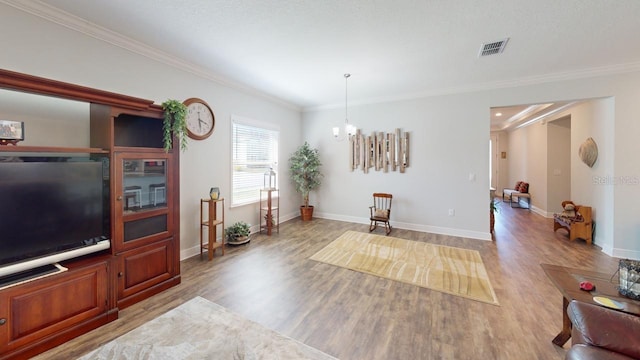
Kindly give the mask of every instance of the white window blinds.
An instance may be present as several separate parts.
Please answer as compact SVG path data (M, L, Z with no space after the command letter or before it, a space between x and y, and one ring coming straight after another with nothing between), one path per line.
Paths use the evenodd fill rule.
M278 144L279 131L265 128L243 122L235 119L232 124L232 201L231 206L236 206L259 201L259 190L264 187L264 174L271 166L277 173Z

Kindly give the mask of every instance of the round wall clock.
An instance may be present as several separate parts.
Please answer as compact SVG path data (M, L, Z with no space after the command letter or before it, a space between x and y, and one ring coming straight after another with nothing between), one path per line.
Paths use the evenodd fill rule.
M206 102L197 98L189 98L182 103L187 106L187 115L186 117L187 133L190 138L197 140L202 140L208 138L213 132L215 124L215 120L214 113Z

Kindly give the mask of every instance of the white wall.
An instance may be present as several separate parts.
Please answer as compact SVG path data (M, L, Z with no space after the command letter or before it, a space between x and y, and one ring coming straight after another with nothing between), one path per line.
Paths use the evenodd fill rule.
M197 217L198 199L205 196L210 186L220 186L224 197L229 194L229 118L234 114L274 123L281 127L281 165L285 164L289 154L305 139L319 148L324 162L325 181L318 194L314 194L318 212L324 216L366 222L372 191L389 191L395 194L393 221L404 227L471 237L489 239L487 210L488 192L488 161L489 107L590 98L614 97L615 101L601 105L605 113L612 109L615 117L593 129L604 136L599 174L631 181L601 186L597 196L603 203L598 212L610 216L611 225L600 220L597 237L608 243L604 251L619 256L640 258L640 222L634 209L640 196L640 169L635 154L640 153L640 123L637 119L640 109L640 72L608 75L460 94L350 107L350 121L367 131L391 131L398 127L412 134L412 163L405 174L372 172L368 174L347 171L347 144L334 142L330 129L343 118L343 109L321 110L303 114L304 122L296 109L218 84L26 14L5 5L0 5L0 67L163 102L167 98L199 97L210 103L216 114L216 131L204 142L192 142L189 150L181 156L181 180L182 250L185 255L197 242ZM284 214L296 214L299 198L287 181L280 181L283 198L281 205ZM229 209L227 221L242 219L257 224L258 211L253 208ZM446 215L449 208L457 210L454 217ZM469 173L476 175L476 181L469 181Z
M547 215L552 216L553 213L558 213L562 211L562 201L571 199L571 119L568 117L558 121L547 122L547 134L548 138L547 145L547 172L548 176L547 183L547 205L546 209Z
M640 122L637 117L640 112L640 77L635 74L618 83L618 91L613 93L615 95L614 104L608 103L602 106L607 107L613 107L615 114L615 124L608 122L597 129L607 138L612 137L614 141L605 145L605 157L601 158L605 167L600 174L619 179L618 183L605 185L599 196L615 209L613 213L606 213L613 218L613 239L611 253L621 257L640 259L640 221L637 215L637 203L640 198L640 168L636 154L640 154L640 142L637 137L640 132ZM597 226L597 233L602 232L601 226ZM608 235L611 230L607 227L604 232ZM610 196L612 190L614 196L611 204ZM609 211L610 207L606 207L600 211Z
M7 119L17 121L23 121L25 125L25 140L19 143L20 145L37 146L57 146L80 147L89 147L89 135L90 129L88 120L89 116L89 103L60 99L51 97L0 89L0 119Z
M528 165L527 177L523 180L529 183L529 192L531 195L532 206L538 208L540 212L545 212L548 206L547 198L548 188L547 183L548 173L547 150L548 146L547 141L547 128L544 124L537 123L526 128L526 132L528 139L527 143L529 144L528 155L524 160Z
M226 226L240 219L257 226L259 217L257 205L230 208L230 153L231 149L230 120L232 114L270 123L280 128L280 156L281 220L298 214L299 198L284 175L288 156L301 143L302 135L301 116L298 109L216 83L93 38L0 4L0 42L4 49L0 53L0 67L6 69L153 100L159 103L169 98L184 100L190 97L198 97L206 101L215 112L216 122L213 135L204 141L189 141L189 149L181 155L180 171L181 175L180 193L181 199L181 257L186 257L199 252L199 199L208 197L209 187L220 186L222 196L226 198ZM77 146L88 146L88 106L85 120L57 121L53 124L45 118L26 122L26 145Z
M571 197L575 203L588 205L592 206L593 219L596 225L596 231L594 235L594 242L600 246L607 252L612 252L614 248L614 232L613 213L607 209L614 209L614 193L615 187L638 186L637 181L635 185L615 183L613 147L615 142L613 136L614 108L614 99L610 98L595 99L580 105L570 110L572 120L571 143L571 170L572 176ZM589 137L593 138L598 146L598 159L591 169L582 162L579 156L579 147Z
M612 149L613 145L614 102L612 98L587 100L551 118L547 123L541 122L512 132L509 137L537 137L532 133L538 133L544 128L548 137L547 148L547 166L548 184L546 193L535 197L546 197L546 207L541 206L542 202L533 203L539 206L535 209L544 216L551 217L554 212L560 212L562 200L571 200L578 204L591 206L596 229L593 242L602 247L604 251L610 254L617 253L614 249L614 227L612 211L607 209L614 209L613 198L614 200L613 183L616 178L605 174L613 173ZM589 137L593 137L599 148L599 158L591 169L579 159L578 151L581 143ZM525 168L524 173L538 172L539 164L529 162L533 160L529 157L528 162L516 166ZM530 143L512 142L517 151L528 152ZM554 125L568 120L572 123L570 129ZM553 176L554 170L560 170L560 176Z
M528 163L524 160L529 158L529 150L530 148L529 139L527 135L526 128L508 132L508 143L507 158L508 162L507 166L508 172L508 180L505 188L513 189L518 181L525 181L530 182L528 175L529 171L527 164Z
M615 151L605 150L606 165L603 174L632 180L640 178L636 157L626 155L638 153L640 145L636 138L640 128L637 116L640 111L640 72L635 72L531 85L378 104L350 106L350 121L366 131L392 131L396 126L412 133L412 164L405 174L372 172L368 174L347 171L347 146L332 141L331 129L341 117L343 109L311 111L304 114L305 139L322 147L322 156L327 166L327 180L318 209L325 217L364 222L368 221L366 209L372 191L390 191L400 199L394 206L394 220L397 226L487 239L488 219L486 215L488 152L489 115L487 109L498 106L607 97L614 96L616 101L598 105L603 119L592 131L608 138L602 145ZM634 214L634 199L640 198L640 185L636 184L601 186L596 191L604 203L598 205L598 212L610 214L612 223L599 219L596 243L603 244L603 250L609 254L640 259L640 222ZM513 131L508 140L509 187L521 178L531 180L534 205L546 209L547 186L546 131L542 124L535 124L527 131ZM518 159L532 159L535 167L528 169ZM456 217L446 216L449 208L456 208ZM476 182L470 182L467 177L473 172L477 175ZM578 189L572 185L572 198ZM577 148L572 139L572 151Z
M509 151L511 155L508 162L509 174L508 188L513 188L517 181L522 181L529 183L529 192L531 195L531 205L533 210L544 215L547 208L547 145L546 126L540 123L536 123L529 126L514 130L508 133L509 141Z
M515 182L511 183L509 180L509 159L511 155L509 149L509 139L507 131L499 131L497 132L491 132L491 136L497 137L497 167L498 175L496 185L496 194L500 196L502 195L502 190L506 188L512 188ZM506 157L503 159L501 156L502 151L506 153Z
M613 175L614 163L614 145L615 101L610 97L585 101L556 116L551 121L571 117L570 146L570 171L571 175L570 194L566 199L570 199L576 203L591 206L593 219L596 225L593 242L602 247L605 252L622 256L633 257L633 251L627 255L623 255L626 252L615 249L614 229L615 229L613 212L607 209L614 209L614 188L621 186L638 186L637 175L635 176L636 184L632 184L634 177L617 176ZM579 147L590 136L597 142L599 152L598 159L591 169L582 162L579 156ZM549 213L557 212L562 209L550 209Z
M410 133L410 165L404 174L371 170L365 175L360 169L350 173L348 166L348 148L346 142L336 142L332 136L331 128L335 125L337 119L343 119L344 109L324 110L304 113L304 135L311 145L318 147L324 164L325 180L321 190L321 195L316 202L320 215L325 217L367 223L373 192L388 192L393 194L392 225L399 227L479 238L490 239L487 208L489 200L488 159L489 139L488 107L478 104L460 106L458 96L443 96L423 99L349 107L349 120L366 134L376 131L393 132L396 127ZM482 206L484 210L482 216L478 216L477 209ZM448 216L448 209L455 209L455 216ZM470 174L475 175L475 180L469 181Z

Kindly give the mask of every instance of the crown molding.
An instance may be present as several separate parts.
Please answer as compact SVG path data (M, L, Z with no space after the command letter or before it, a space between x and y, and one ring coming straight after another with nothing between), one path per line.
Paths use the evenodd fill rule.
M113 45L211 81L245 93L259 97L296 111L309 112L342 108L344 104L336 103L306 107L299 106L223 76L130 38L92 23L37 0L0 0L4 4ZM430 97L483 91L518 87L560 81L595 77L640 71L640 62L632 62L539 75L507 80L488 82L448 88L365 99L358 101L349 101L351 106L404 101Z
M59 25L132 52L150 59L170 66L233 89L268 100L296 111L301 111L301 107L238 82L233 81L209 70L193 64L178 57L169 54L118 33L95 24L37 0L0 0L0 2L17 9Z
M403 95L380 97L348 102L350 106L366 105L383 103L404 101L430 97L484 91L527 86L560 81L574 80L588 78L634 72L640 71L640 62L633 62L631 63L626 63L583 69L520 78L475 84L465 86L448 88L430 91L403 94ZM335 103L331 104L309 107L303 107L302 112L310 112L334 109L344 107L344 103Z

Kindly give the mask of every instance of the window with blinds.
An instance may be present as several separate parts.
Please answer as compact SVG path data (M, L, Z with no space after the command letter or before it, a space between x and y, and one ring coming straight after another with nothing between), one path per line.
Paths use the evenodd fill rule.
M264 187L264 174L271 168L277 172L278 146L279 131L257 126L234 118L232 125L232 200L231 207L259 201L259 190Z

